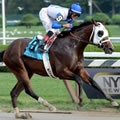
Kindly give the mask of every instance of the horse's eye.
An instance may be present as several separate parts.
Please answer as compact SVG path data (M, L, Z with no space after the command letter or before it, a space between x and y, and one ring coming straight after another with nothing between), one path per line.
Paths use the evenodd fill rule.
M99 37L102 37L104 33L103 31L98 31L98 33L97 33Z

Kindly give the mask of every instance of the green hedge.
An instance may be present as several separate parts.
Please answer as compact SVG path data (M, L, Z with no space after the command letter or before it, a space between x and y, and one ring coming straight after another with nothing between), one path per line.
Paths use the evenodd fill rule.
M93 19L99 22L104 22L105 20L106 24L110 24L111 22L111 20L108 15L107 15L103 13L96 13L96 15L92 16L87 16L85 17L85 21L91 21L91 19ZM111 36L111 34L110 30L106 27L107 31L108 29L109 36Z
M118 25L120 25L120 14L116 14L112 16L112 23Z
M111 22L111 20L107 14L101 13L96 13L96 15L92 16L87 16L85 17L85 21L91 21L91 19L93 19L99 22L104 22L105 20L107 24L110 24Z
M96 15L92 16L87 16L85 17L85 21L91 21L91 19L93 19L100 22L106 21L107 24L111 24L120 25L120 14L116 14L112 16L112 19L110 19L108 15L103 13L96 13Z
M41 24L40 20L37 18L32 14L28 14L24 15L20 23L16 24L19 25L24 25L28 27L39 25Z
M85 21L91 21L92 17L93 16L86 16L85 19Z

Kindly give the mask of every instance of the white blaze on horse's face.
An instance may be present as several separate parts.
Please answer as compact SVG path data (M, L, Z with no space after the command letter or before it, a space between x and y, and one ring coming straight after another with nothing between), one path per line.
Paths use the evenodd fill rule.
M96 26L95 24L93 27L94 36L93 37L93 43L101 46L101 44L105 42L110 41L109 37L108 32L102 23L98 22L96 23L99 25ZM108 39L105 39L106 38Z

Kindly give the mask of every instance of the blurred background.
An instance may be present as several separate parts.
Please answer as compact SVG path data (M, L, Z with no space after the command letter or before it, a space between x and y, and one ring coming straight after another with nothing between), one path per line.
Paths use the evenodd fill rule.
M46 7L51 4L62 5L60 6L68 7L68 8L74 3L79 2L83 10L83 13L81 18L79 19L85 19L86 16L90 15L94 15L99 12L104 13L110 17L110 19L113 15L118 14L120 14L120 0L106 0L102 1L98 0L5 0L6 12L6 16L8 20L12 20L16 19L21 20L23 16L24 15L30 13L36 15L34 16L38 16L38 14L40 10L42 7ZM91 6L91 11L90 9Z
M106 0L102 1L98 0L4 0L5 2L5 21L6 30L5 34L7 41L8 39L10 40L6 42L11 42L9 41L17 38L15 37L33 37L34 35L38 35L38 34L43 36L45 33L45 31L39 18L39 12L41 8L49 6L50 4L54 4L69 8L74 3L79 2L83 10L83 12L81 16L73 23L73 26L80 24L82 22L87 21L91 21L91 18L96 19L94 20L99 21L101 22L106 21L106 28L108 29L110 36L112 40L119 42L120 32L120 0ZM0 19L0 37L4 36L3 35L4 32L2 30L2 3L0 6L0 14L1 12ZM1 2L0 1L1 4L3 0L0 0ZM2 38L0 40L2 43Z
M5 0L5 5L6 17L7 21L16 20L22 20L25 15L30 13L37 17L38 17L39 12L42 7L46 7L50 5L50 4L54 4L69 8L73 3L79 2L83 10L83 14L82 15L79 19L81 20L85 20L89 18L91 17L89 16L94 16L99 13L104 13L104 16L103 16L106 21L107 19L107 23L110 24L118 24L114 20L115 15L120 15L120 0L106 0L102 1L98 0ZM103 18L99 17L100 20L104 19ZM120 20L119 21L120 23Z

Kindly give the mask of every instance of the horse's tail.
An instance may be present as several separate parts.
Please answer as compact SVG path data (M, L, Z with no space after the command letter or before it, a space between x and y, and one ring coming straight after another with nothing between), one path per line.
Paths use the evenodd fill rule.
M3 57L5 50L4 51L0 51L0 62L3 62Z

